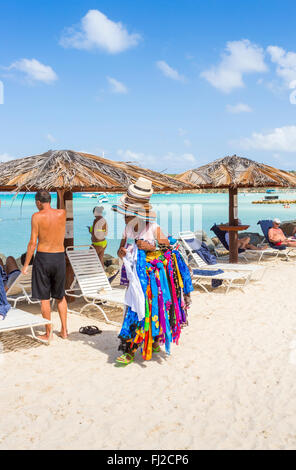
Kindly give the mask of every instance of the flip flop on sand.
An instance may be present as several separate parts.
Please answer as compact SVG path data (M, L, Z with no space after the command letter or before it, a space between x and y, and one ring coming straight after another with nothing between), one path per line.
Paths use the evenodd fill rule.
M102 329L101 331L97 326L85 326L87 327L82 327L79 329L79 333L84 334L90 335L94 335L102 333Z
M157 353L159 353L161 350L159 344L155 345L157 346L152 345L152 352Z
M134 355L133 355L129 353L125 353L116 359L117 366L118 365L126 366L134 361Z

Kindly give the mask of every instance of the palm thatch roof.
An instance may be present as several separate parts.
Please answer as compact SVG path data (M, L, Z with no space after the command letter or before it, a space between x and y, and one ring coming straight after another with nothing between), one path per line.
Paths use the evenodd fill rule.
M296 179L295 175L249 159L233 155L218 159L211 163L182 173L177 178L181 181L192 184L200 188L240 188L263 187L296 187Z
M0 164L0 191L30 191L34 192L43 189L54 191L61 189L74 192L89 191L120 192L125 191L129 184L133 182L141 175L151 180L155 191L171 191L178 192L188 188L188 184L163 174L127 163L114 161L100 157L70 150L61 150L55 151L51 150L43 154L14 160Z

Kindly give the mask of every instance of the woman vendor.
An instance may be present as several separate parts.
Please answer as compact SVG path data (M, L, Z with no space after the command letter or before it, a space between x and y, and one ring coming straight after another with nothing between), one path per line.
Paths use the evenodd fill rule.
M170 348L172 342L178 343L182 327L187 321L187 309L190 303L189 294L193 289L189 270L179 252L171 247L169 241L155 221L156 215L152 210L149 200L152 193L152 182L140 177L135 184L129 186L127 194L121 198L120 204L113 206L113 210L124 215L126 225L118 252L118 256L123 260L129 282L126 295L126 309L123 324L119 336L121 343L118 349L124 352L116 361L118 365L127 365L133 362L137 349L141 347L144 360L150 360L153 353L160 353L160 346L164 343L167 354L171 353Z

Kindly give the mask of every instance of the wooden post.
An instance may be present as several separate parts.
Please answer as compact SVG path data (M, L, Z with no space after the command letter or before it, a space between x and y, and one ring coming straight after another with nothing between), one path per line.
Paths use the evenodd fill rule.
M238 226L238 192L237 188L229 188L229 226ZM238 263L238 231L229 231L229 263Z
M66 231L65 236L64 243L65 251L68 246L74 246L74 237L73 214L73 194L71 191L59 190L57 192L57 209L66 209ZM74 279L74 273L71 266L67 256L66 258L66 284L65 288L70 289ZM67 296L67 301L70 303L76 300L72 297Z

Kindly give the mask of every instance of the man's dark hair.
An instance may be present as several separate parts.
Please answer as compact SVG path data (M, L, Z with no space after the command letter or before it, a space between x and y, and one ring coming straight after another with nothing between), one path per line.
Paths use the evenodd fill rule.
M38 201L42 203L50 203L51 201L51 196L49 192L45 190L41 190L36 193L35 198L36 202Z

